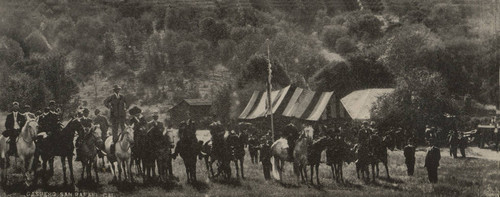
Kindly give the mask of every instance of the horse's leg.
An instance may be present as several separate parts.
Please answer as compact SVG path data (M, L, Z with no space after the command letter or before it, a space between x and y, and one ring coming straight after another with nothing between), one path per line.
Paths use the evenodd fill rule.
M124 160L121 165L122 165L123 172L124 176L124 181L129 181L130 173L131 172L127 172L128 167L127 166L126 160Z
M240 161L241 171L241 175L242 179L245 179L244 174L244 158L241 158Z
M371 164L372 168L372 176L374 182L375 180L375 166L378 166L378 164Z
M334 164L330 164L331 169L332 173L332 180L335 180L336 179L335 170Z
M105 160L105 156L103 156L102 159L102 166L103 172L106 172Z
M304 167L302 170L302 172L304 176L302 179L304 183L307 183L308 178L307 175L307 167Z
M117 160L118 174L118 180L121 181L121 177L122 167L122 161L121 160Z
M129 178L132 183L134 182L133 173L132 175L131 166L131 159L129 158L125 161L126 163L127 169Z
M47 162L48 159L47 158L43 158L43 155L42 158L42 180L43 184L46 184L48 179L47 172L47 164L48 160Z
M317 184L320 185L319 172L319 163L317 164L315 164L316 172Z
M209 177L209 178L213 177L213 174L210 174L210 169L209 165L208 156L204 156L205 166L206 164L207 173Z
M74 179L73 168L73 159L72 161L73 157L71 156L66 157L68 158L68 165L70 174L70 178L73 185L75 183Z
M99 183L98 168L97 163L98 165L98 162L96 158L94 156L93 162L94 168L96 179L96 183Z
M50 175L51 177L54 173L54 164L53 166L54 162L54 158L56 158L52 156L49 160Z
M386 168L387 178L390 179L388 167L388 162L386 162L388 161L384 162L385 170Z
M239 180L239 171L238 160L236 159L234 160L233 161L235 165L236 173L237 180L238 178Z
M85 163L82 159L81 164L82 164L81 179L82 180L84 180L85 166L86 168Z
M187 179L187 183L191 183L190 169L188 168L190 168L189 164L185 161L184 161L186 173L187 177L186 175Z
M379 162L376 162L375 166L376 164L376 177L379 177Z
M343 174L343 163L339 164L339 170L338 171L340 176L340 180L343 184L344 183Z
M196 156L194 156L192 164L192 169L191 167L192 173L192 174L194 182L195 184L197 181L196 170L196 166L197 160Z
M64 185L68 184L67 183L66 172L66 165L65 158L66 157L62 156L60 158L62 166L63 175Z
M310 165L310 169L311 177L310 182L313 186L314 185L313 181L314 173L314 166L312 165ZM306 175L307 177L307 174Z
M110 163L111 172L113 175L113 177L112 182L116 181L117 178L116 171L115 167L114 162L109 161L109 160L108 158L109 165Z
M30 155L27 163L26 168L30 177L29 177L31 181L31 174L33 162L34 159L33 158L34 155Z

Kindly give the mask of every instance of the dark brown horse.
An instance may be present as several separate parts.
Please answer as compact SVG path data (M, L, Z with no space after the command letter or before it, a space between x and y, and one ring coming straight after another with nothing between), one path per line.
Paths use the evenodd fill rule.
M387 178L390 178L388 166L388 156L387 149L393 150L395 146L395 144L390 135L385 136L381 138L378 134L374 134L370 136L369 144L371 152L371 159L370 163L372 168L372 172L373 180L375 180L375 175L375 173L378 178L379 174L379 167L378 165L381 161L384 165L386 170L387 176ZM376 170L376 174L375 172L375 168Z
M357 177L365 180L369 180L369 166L371 159L371 152L367 144L368 143L359 143L354 146L356 162L355 160ZM361 172L361 176L360 178L360 174Z
M82 142L80 146L81 154L82 170L81 179L84 180L84 175L86 170L87 174L86 180L92 180L91 170L93 166L95 173L96 177L96 181L98 184L99 180L98 171L97 160L96 155L97 157L97 149L100 144L102 144L102 142L100 142L100 134L96 132L95 131L95 127L91 127L87 128L84 127L84 131L81 137L82 137Z
M185 169L186 167L187 181L189 183L196 183L197 180L196 175L196 166L197 158L200 153L201 148L196 137L196 128L194 127L194 123L186 122L183 121L179 126L179 136L180 140L177 143L174 154L173 158L175 159L179 154L184 161Z
M66 171L66 161L67 159L70 175L71 183L74 184L73 165L73 152L75 147L73 142L75 133L83 133L83 127L80 121L76 119L71 119L63 129L58 131L53 131L51 136L47 136L41 133L41 138L37 140L37 151L38 155L42 158L43 179L43 183L46 184L48 180L46 173L47 163L49 163L51 172L53 172L53 161L55 156L59 156L61 161L63 173L64 184L67 184ZM38 180L40 172L35 173L35 180ZM46 138L42 137L46 136Z
M327 147L330 141L330 138L326 137L321 137L315 140L314 140L308 149L308 165L310 165L311 176L311 180L310 181L313 185L314 169L316 170L317 184L320 185L319 172L319 167L321 160L321 154Z
M209 173L209 177L217 177L221 175L227 179L229 179L231 175L230 163L232 154L231 155L231 151L226 151L230 149L228 149L226 141L224 137L226 132L220 122L214 122L208 126L209 128L211 136L210 140L202 144L200 155L200 159L204 159L207 171ZM214 174L213 167L213 163L216 163L217 167L217 172L218 173Z
M327 164L331 166L332 174L333 179L334 179L338 182L343 182L343 163L345 162L349 163L353 161L354 154L348 146L344 139L340 136L334 136L331 140L326 152L327 162Z

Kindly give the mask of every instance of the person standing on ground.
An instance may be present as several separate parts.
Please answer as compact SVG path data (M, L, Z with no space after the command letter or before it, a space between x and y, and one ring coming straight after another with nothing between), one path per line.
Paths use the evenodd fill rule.
M437 183L438 181L438 172L439 162L441 158L440 151L440 149L436 146L435 142L428 150L425 159L425 166L423 166L427 168L428 176L428 178L431 183Z
M413 176L414 172L415 160L415 147L413 144L411 139L409 139L407 144L403 149L404 154L405 158L405 163L407 167L407 172L408 176Z
M271 147L272 141L270 140L265 140L262 145L260 155L260 159L262 163L263 167L263 171L265 179L266 180L270 180L271 178L270 172L272 167L271 160Z
M448 142L450 147L450 156L453 156L453 158L457 158L457 152L459 141L458 135L456 131L454 131L450 130L449 138Z
M465 158L466 156L465 151L465 147L466 149L468 141L467 137L464 137L463 132L460 132L459 137L458 147L460 150L460 151L462 158Z
M118 140L118 134L119 134L118 130L120 126L122 132L125 128L126 115L127 103L125 97L121 94L120 93L121 87L117 85L114 85L113 90L114 93L110 96L104 100L104 104L110 111L110 120L112 125L112 129L113 143L111 146L111 153L114 154L114 145Z

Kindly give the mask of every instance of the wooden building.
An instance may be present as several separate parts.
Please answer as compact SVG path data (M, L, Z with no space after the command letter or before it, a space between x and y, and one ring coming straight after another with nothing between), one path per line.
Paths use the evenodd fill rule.
M189 118L195 121L199 126L199 128L205 127L208 122L212 116L211 112L212 102L211 100L201 99L184 99L176 105L172 107L169 111L170 121L172 125L176 126L182 121L189 119Z

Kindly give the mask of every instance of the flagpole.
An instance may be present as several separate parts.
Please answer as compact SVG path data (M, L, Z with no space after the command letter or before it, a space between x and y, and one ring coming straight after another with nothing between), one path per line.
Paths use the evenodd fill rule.
M271 82L272 72L271 67L270 54L269 39L267 39L267 48L268 72L267 88L268 106L268 112L270 115L271 131L272 141L275 141L274 129L274 125L272 107L273 109L271 98Z

